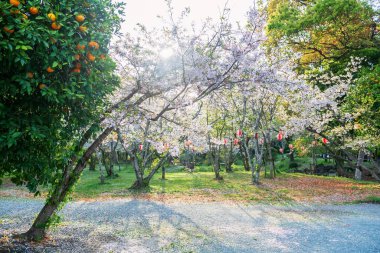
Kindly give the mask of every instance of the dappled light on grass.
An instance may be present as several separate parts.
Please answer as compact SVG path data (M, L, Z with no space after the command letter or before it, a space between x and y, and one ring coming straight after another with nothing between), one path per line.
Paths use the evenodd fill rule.
M259 202L282 203L293 202L340 203L357 201L365 199L369 196L380 197L380 185L373 182L357 182L347 178L315 176L295 173L282 173L275 179L266 179L262 174L262 183L258 186L251 185L251 173L242 170L241 166L236 166L233 173L222 173L224 181L214 180L215 175L208 166L196 167L195 172L189 173L178 167L167 168L166 180L162 180L159 172L153 179L149 187L139 190L128 189L134 181L134 175L132 168L128 166L116 172L118 176L113 178L106 178L105 184L100 184L99 171L93 171L85 170L79 182L76 186L73 195L74 199L89 200L115 198L128 198L145 199L161 201L192 201L199 202L203 201L238 202ZM9 182L4 186L0 187L0 196L34 197L22 188L14 186Z

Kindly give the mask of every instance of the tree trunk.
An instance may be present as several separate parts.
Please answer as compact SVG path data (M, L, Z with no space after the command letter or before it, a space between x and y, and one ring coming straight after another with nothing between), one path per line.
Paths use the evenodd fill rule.
M226 148L225 159L225 167L227 173L228 171L228 173L232 172L232 166L234 158L233 157L233 145L231 141L230 143L230 147L228 148Z
M143 176L139 166L138 163L137 157L134 155L130 157L132 158L131 159L135 174L136 178L136 180L132 186L130 187L133 189L138 189L142 187L144 187L143 180Z
M159 162L151 171L147 177L143 178L142 179L141 181L137 180L134 183L130 188L133 189L139 189L144 188L148 186L149 186L150 181L158 170L162 167L169 155L168 153L166 156L162 158Z
M249 151L247 146L246 143L241 143L240 148L240 153L242 154L243 162L244 167L245 171L249 171L250 170L249 161L248 153Z
M263 144L260 148L258 140L256 140L255 150L255 158L256 162L254 167L253 165L251 168L252 174L252 183L256 185L260 184L259 183L261 167L262 167L263 155Z
M218 180L223 180L223 178L220 174L220 152L219 148L213 148L212 152L213 160L213 167L215 175L215 179Z
M272 179L274 179L276 175L275 174L275 169L274 160L272 152L272 149L270 141L270 134L267 135L267 139L268 141L266 143L268 155L269 164L270 168L269 177Z
M361 168L363 161L364 157L364 153L362 149L360 149L358 154L357 165L356 163L355 174L355 180L361 180L362 178L362 168Z
M24 237L30 241L39 241L43 239L46 235L46 229L47 229L49 225L49 221L55 212L57 211L58 207L59 200L55 200L52 196L44 206L33 223L29 230L25 233L20 236Z
M70 165L65 168L63 176L60 184L56 185L54 190L52 194L48 199L46 203L40 212L29 230L21 236L31 241L37 241L43 239L50 224L49 222L60 206L66 198L72 187L73 187L80 177L81 172L83 171L86 166L87 162L104 139L112 132L113 128L109 127L104 130L85 152L82 156L77 162L74 168L70 170L76 160L76 156L72 157L72 161Z
M162 177L161 178L162 180L166 180L166 171L165 166L162 166Z
M256 169L255 170L253 177L253 184L258 185L259 185L260 169L258 168Z
M250 170L249 166L248 159L244 154L243 156L243 163L245 171L249 171Z
M338 157L334 156L335 164L336 164L337 174L339 176L345 176L343 177L347 176L347 174L344 168L344 160ZM339 156L343 155L339 153Z
M225 168L227 173L229 173L233 172L232 169L232 164L228 161L226 161L225 164Z

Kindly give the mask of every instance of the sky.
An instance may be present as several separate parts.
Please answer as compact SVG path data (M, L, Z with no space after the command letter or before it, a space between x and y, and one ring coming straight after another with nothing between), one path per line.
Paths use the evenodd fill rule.
M165 0L126 0L125 16L125 22L122 26L122 32L132 32L136 23L140 23L144 25L149 29L159 25L160 23L156 15L166 16L167 12L167 6ZM175 13L179 13L186 7L190 7L191 12L189 16L190 20L197 21L206 19L208 17L215 19L217 19L227 0L172 0L172 4L174 8ZM230 18L231 21L237 21L244 22L246 13L251 5L253 5L254 0L229 0L227 6L231 9Z

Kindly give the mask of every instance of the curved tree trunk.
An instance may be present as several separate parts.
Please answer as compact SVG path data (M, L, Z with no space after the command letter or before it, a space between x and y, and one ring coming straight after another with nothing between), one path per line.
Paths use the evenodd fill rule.
M85 168L87 162L104 139L112 132L113 128L109 127L104 130L92 144L84 153L81 158L76 163L75 167L72 167L76 160L76 157L72 157L71 162L69 166L65 168L64 173L62 179L59 184L56 185L55 189L40 212L30 228L27 232L21 235L23 237L31 241L37 241L42 239L46 236L46 232L49 227L51 219L66 198L72 187L73 187L80 177L80 175Z

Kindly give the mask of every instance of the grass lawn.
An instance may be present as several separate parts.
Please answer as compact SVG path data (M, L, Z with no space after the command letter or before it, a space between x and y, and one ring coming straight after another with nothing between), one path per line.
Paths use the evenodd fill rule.
M134 181L135 176L131 166L123 166L120 171L116 166L114 171L119 175L114 178L107 178L104 184L100 184L100 170L93 171L85 170L74 190L73 198L85 200L103 198L126 197L168 201L178 199L192 201L250 201L275 203L306 202L338 203L363 201L365 202L378 203L380 198L380 184L374 182L364 181L358 182L351 179L336 177L325 177L293 173L281 173L274 179L261 178L262 184L258 187L251 184L251 173L243 170L242 166L235 164L233 173L222 172L223 181L214 180L214 174L209 166L197 166L193 173L189 173L179 166L167 168L166 180L161 180L161 173L157 173L153 179L149 188L139 191L128 189ZM15 186L6 179L4 184L0 188L0 196L10 197L14 196L31 197L24 188Z

